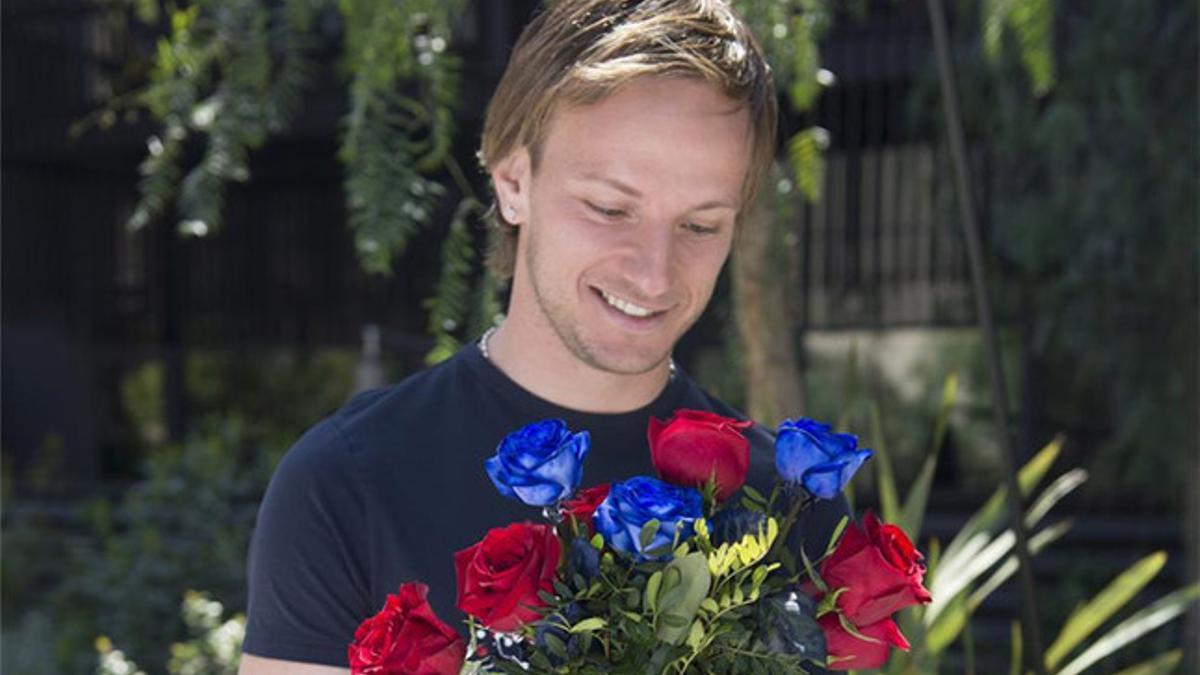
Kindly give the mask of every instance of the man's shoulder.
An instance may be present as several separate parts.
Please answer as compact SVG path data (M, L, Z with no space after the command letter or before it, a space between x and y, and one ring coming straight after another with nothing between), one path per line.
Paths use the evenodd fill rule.
M286 454L285 462L309 464L318 469L331 463L340 463L350 460L362 461L390 448L398 438L411 438L427 425L436 411L452 406L461 396L461 369L451 360L417 371L395 384L357 393L338 409L307 430Z

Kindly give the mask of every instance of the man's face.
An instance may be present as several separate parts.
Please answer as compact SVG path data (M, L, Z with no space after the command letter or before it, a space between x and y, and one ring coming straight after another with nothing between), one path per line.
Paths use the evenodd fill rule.
M634 81L597 104L560 109L553 114L523 201L513 288L515 313L508 320L527 321L541 333L552 333L577 358L595 368L612 373L633 374L648 372L668 358L676 341L698 319L711 296L720 270L729 253L749 158L750 140L747 111L707 83L692 79L657 77Z

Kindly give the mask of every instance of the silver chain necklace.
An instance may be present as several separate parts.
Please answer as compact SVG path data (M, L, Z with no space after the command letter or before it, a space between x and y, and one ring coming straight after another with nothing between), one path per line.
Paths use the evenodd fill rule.
M480 352L486 360L491 361L490 355L488 347L489 340L499 326L492 326L481 336L477 343ZM668 361L669 367L669 381L673 381L676 377L677 371L676 364L670 356Z

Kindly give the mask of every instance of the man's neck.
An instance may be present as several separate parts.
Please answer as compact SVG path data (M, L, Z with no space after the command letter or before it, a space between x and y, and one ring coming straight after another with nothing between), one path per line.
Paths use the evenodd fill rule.
M648 405L660 395L670 379L669 359L646 373L631 375L617 374L598 369L582 361L557 340L550 344L535 344L533 336L524 337L517 334L520 329L506 322L486 337L486 356L498 369L523 388L541 398L569 409L597 413L618 413L631 411Z

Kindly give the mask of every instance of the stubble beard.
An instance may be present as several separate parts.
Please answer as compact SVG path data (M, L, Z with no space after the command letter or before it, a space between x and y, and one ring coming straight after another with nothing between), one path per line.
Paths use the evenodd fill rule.
M565 302L544 290L539 282L539 260L538 249L533 237L529 237L525 259L528 281L539 310L562 344L573 356L594 369L617 375L640 375L649 373L668 361L674 340L666 352L643 363L618 363L616 359L605 359L598 352L583 336L576 319L572 318Z

